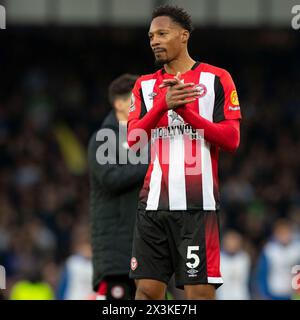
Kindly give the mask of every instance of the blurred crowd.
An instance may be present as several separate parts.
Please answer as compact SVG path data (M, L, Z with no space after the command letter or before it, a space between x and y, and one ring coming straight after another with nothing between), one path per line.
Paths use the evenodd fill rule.
M6 290L0 290L0 297L7 299L22 299L22 292L28 290L36 297L32 286L36 284L37 296L46 299L88 298L92 293L90 277L89 218L89 189L86 151L89 138L100 125L108 111L107 86L112 79L124 72L141 74L151 72L154 68L145 30L64 30L55 31L16 29L7 32L1 46L5 47L0 53L2 73L0 95L0 263L6 270ZM240 148L235 155L221 154L219 171L221 191L222 269L225 283L218 293L219 299L287 299L300 297L297 288L292 288L292 267L300 263L300 84L298 77L300 63L296 53L300 48L300 40L283 30L246 32L199 30L194 36L191 53L197 59L229 69L236 83L243 114ZM67 294L66 271L73 260L77 266L68 273L82 274L82 285L76 289L82 296Z

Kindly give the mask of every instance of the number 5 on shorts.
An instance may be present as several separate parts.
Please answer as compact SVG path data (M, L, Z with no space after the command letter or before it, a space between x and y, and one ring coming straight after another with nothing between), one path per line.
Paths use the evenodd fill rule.
M195 268L199 265L200 261L200 260L199 256L195 253L191 253L194 251L198 251L199 250L199 246L188 246L187 255L187 259L194 259L194 261L193 263L189 262L186 263L186 266L189 268Z

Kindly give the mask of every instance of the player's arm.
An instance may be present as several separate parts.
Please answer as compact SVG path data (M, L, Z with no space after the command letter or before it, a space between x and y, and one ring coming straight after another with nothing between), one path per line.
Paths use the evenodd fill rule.
M151 137L151 130L154 129L161 118L169 109L194 101L194 97L198 95L198 91L195 89L189 89L194 83L189 83L185 84L179 83L171 87L169 87L165 94L160 94L154 101L153 107L147 113L145 104L142 97L140 81L138 78L132 92L132 102L131 104L128 122L128 136L127 140L130 147L139 141L134 133L135 130L143 130L147 135L148 141ZM140 135L137 131L137 136L141 136Z
M154 129L164 113L168 110L165 98L163 95L160 99L156 99L152 108L147 112L145 104L142 97L140 79L138 79L133 89L132 94L132 98L127 127L128 129L127 140L129 147L131 147L138 142L139 130L141 130L147 134L147 142L151 137L151 129Z
M191 124L194 129L202 129L204 132L204 137L208 142L217 146L229 152L233 152L238 148L240 140L240 121L241 117L240 108L234 83L229 73L224 70L220 76L216 76L215 83L215 103L213 113L213 122L210 121L204 118L196 112L192 110L187 106L184 106L176 109L177 113L182 116L185 121Z
M240 124L239 120L225 120L218 123L213 123L207 120L194 111L187 108L181 108L175 111L187 122L195 129L202 129L204 133L204 137L206 141L219 147L226 151L230 152L234 152L238 148L240 140Z

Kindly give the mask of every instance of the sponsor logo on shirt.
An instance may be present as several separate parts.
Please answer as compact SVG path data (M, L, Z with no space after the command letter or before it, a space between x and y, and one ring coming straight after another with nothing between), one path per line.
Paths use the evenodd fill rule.
M233 111L240 110L240 108L238 105L237 107L229 106L229 108L228 109Z
M190 124L183 124L185 123L178 125L173 125L165 127L156 128L152 130L152 140L161 138L164 139L169 138L171 139L179 135L186 135L188 136L190 140L198 140L202 139L202 135L200 134L199 130L194 129Z
M198 272L198 270L191 268L193 269L190 269L187 271L188 275L188 277L196 277Z
M184 122L183 118L176 113L176 112L172 110L168 115L169 116L171 120L171 124L174 125L184 124Z

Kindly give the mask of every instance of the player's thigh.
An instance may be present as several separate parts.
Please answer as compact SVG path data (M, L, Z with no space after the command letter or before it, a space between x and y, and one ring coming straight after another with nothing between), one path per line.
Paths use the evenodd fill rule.
M184 287L185 295L187 300L214 300L215 298L215 293L216 289L214 285L210 284L198 284L196 285L185 285Z
M218 218L216 212L200 212L188 212L179 219L181 226L180 232L174 242L171 246L176 249L175 254L175 281L177 287L182 288L186 285L206 285L208 284L220 286L223 282L220 272L220 254L219 237Z
M163 282L157 280L151 279L138 279L140 280L135 280L136 286L136 300L161 300L165 299L165 297L167 285Z
M139 211L136 222L133 243L131 265L130 278L138 280L141 279L149 279L156 280L167 285L173 273L173 269L167 236L164 227L160 221L160 213L154 212Z

